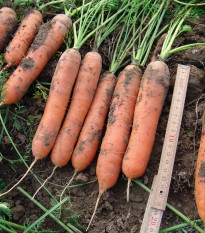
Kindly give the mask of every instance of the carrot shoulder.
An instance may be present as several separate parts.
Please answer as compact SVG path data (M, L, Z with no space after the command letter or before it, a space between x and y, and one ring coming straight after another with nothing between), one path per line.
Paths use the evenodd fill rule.
M17 22L17 20L16 13L11 9L7 7L4 7L0 9L0 53L8 41L11 36L12 33Z
M17 66L25 55L26 55L27 51L33 40L38 28L42 22L42 16L40 12L35 10L34 10L28 14L23 20L9 45L6 49L5 55L5 59L8 65L13 66Z
M127 149L126 148L125 157L124 155L122 168L123 172L129 179L136 178L140 176L144 173L148 163L154 142L158 122L164 102L167 92L169 84L169 71L167 66L164 62L160 61L156 61L150 63L147 67L143 76L140 87L138 98L136 103L133 122L133 126Z
M80 68L74 89L70 106L62 127L60 131L59 135L58 135L51 153L51 159L54 165L59 166L65 166L70 159L75 145L84 121L89 109L93 99L94 94L96 90L97 85L101 70L102 62L101 57L98 53L94 52L90 52L85 55L82 64Z
M74 167L76 172L80 172L86 168L90 165L97 151L98 145L99 145L105 120L107 115L114 88L116 81L115 77L111 72L107 72L101 76L92 104L90 108L82 129L81 131L71 159L73 167Z
M108 189L112 187L116 183L121 170L122 161L125 150L126 150L130 132L132 125L134 110L135 105L141 78L141 70L134 65L129 65L123 70L119 76L113 95L108 117L108 121L106 131L101 145L100 152L97 162L97 166L96 170L99 186L99 194L104 193Z
M74 49L67 49L61 56L58 62L51 84L48 100L45 108L44 113L39 125L32 142L32 151L34 156L40 158L40 159L46 157L52 148L64 117L70 96L79 68L81 60L81 57L78 51Z
M200 145L197 159L195 177L195 195L196 203L199 215L201 219L205 222L205 124L204 124L202 129L202 133Z
M26 57L22 59L22 61L8 80L4 85L3 89L3 93L7 92L2 98L2 104L10 104L15 103L21 99L28 89L31 84L37 77L45 66L50 58L54 55L61 45L68 29L71 27L71 23L70 18L64 15L68 22L66 26L60 21L53 21L56 18L54 17L52 21L47 23L41 26L39 31Z

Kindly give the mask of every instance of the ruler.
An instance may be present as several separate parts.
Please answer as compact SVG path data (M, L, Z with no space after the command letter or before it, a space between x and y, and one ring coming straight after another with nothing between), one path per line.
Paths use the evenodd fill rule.
M165 210L167 201L168 195L171 179L174 163L177 146L183 112L186 94L189 76L190 70L190 66L180 65L179 63L177 70L172 100L169 115L166 131L162 152L159 166L158 173L154 178L146 209L145 212L141 228L140 233L155 233L159 232L159 230L163 214Z

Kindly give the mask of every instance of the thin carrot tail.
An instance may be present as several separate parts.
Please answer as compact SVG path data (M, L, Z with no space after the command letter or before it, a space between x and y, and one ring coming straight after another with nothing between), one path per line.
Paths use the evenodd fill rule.
M61 193L60 198L60 203L62 199L62 197L65 191L71 183L73 180L77 173L76 169L75 171L69 182L67 184Z
M131 178L128 179L127 188L127 202L129 202L129 198L130 190Z
M96 213L99 202L102 195L102 193L99 193L97 199L95 206L94 211L91 218L87 228L86 231L87 232L88 231L91 224L93 220Z
M44 186L47 182L50 178L51 179L55 171L58 166L55 166L52 171L51 175L48 177L47 178L43 183L37 190L34 194L32 198L33 200L35 198L36 194L40 191L43 186L44 188Z
M38 158L35 158L34 161L33 161L28 169L21 179L13 186L7 191L1 194L0 197L1 197L7 194L15 188L27 175L38 160Z

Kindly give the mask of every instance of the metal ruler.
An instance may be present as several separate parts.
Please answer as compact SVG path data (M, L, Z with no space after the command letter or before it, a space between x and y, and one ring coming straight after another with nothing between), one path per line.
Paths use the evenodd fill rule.
M183 112L186 94L189 76L190 70L190 66L180 65L179 63L177 70L176 78L175 83L172 100L166 131L158 172L154 179L151 190L144 216L141 228L140 233L155 233L159 232L159 230L163 214L165 210L166 206L171 179L174 163L177 146Z

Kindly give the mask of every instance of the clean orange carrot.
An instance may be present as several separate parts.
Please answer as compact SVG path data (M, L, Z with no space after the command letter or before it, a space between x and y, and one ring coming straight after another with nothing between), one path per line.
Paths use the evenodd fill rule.
M16 13L11 9L7 7L4 7L0 9L0 53L10 38L17 22L17 20Z
M100 141L105 120L107 115L116 81L115 75L110 72L105 72L101 77L91 106L85 121L78 140L71 158L72 164L75 169L75 173L79 172L87 168L91 163L97 151L98 147Z
M82 64L80 68L74 89L70 106L64 122L59 134L56 140L53 148L51 154L51 159L54 165L59 166L63 166L67 164L70 159L80 131L93 99L94 94L96 89L99 77L101 71L102 61L100 54L95 52L90 52L85 55Z
M123 160L122 169L124 173L128 179L128 199L129 197L129 185L132 178L136 178L143 175L147 166L150 156L154 142L158 122L164 102L167 92L169 84L169 80L170 76L168 67L164 62L160 61L154 61L149 64L146 69L141 82L138 98L136 103L133 122L133 126L128 146L125 153Z
M36 33L38 29L38 28L42 22L42 16L40 12L36 10L33 10L24 18L19 27L12 40L6 49L5 56L5 61L7 62L7 66L4 69L4 70L12 66L17 66L25 55L26 55L28 49L34 39Z
M67 49L61 56L57 65L56 70L52 79L48 100L45 108L44 113L39 125L32 142L32 152L35 157L42 158L46 157L52 148L55 140L58 133L64 117L70 96L75 80L77 76L80 65L81 59L80 53L74 49Z
M21 99L24 95L33 81L35 80L47 63L48 61L55 53L61 45L68 29L70 29L72 23L69 17L65 15L60 15L64 19L60 21L55 19L60 16L54 17L52 21L45 24L41 26L37 35L28 52L26 57L22 59L19 65L14 72L10 77L6 83L4 84L2 93L6 93L2 96L2 101L0 104L0 106L4 104L10 104L15 103Z
M205 222L205 124L203 123L201 140L196 164L195 181L195 196L198 213L201 219Z

